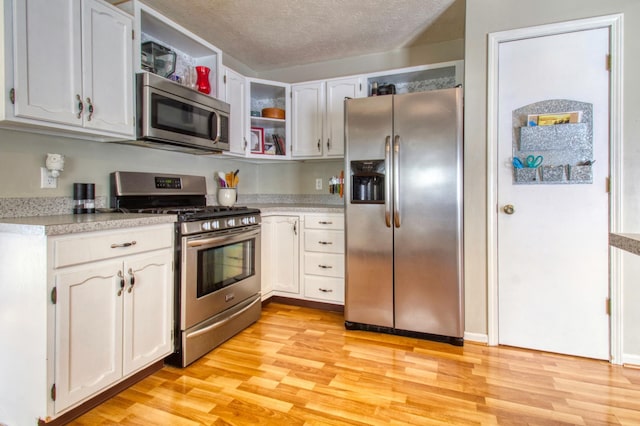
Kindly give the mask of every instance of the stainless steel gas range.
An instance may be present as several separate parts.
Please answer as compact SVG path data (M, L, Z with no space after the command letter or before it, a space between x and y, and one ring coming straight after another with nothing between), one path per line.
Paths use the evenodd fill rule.
M166 359L169 364L183 367L188 365L259 319L261 312L260 254L261 238L259 210L245 207L206 206L206 182L205 177L164 173L118 172L111 173L111 207L125 212L177 214L178 220L175 229L176 240L175 267L176 280L174 342L176 351Z

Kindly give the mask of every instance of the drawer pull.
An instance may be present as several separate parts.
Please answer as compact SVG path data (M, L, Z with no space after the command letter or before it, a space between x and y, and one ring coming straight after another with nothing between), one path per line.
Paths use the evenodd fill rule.
M132 241L130 242L123 243L117 244L111 244L111 246L109 247L114 248L129 247L137 244L137 242L136 241Z
M318 265L319 268L326 269L332 269L332 266L328 265Z
M322 245L332 245L333 243L329 241L330 242L322 241L317 242Z
M334 291L331 289L327 289L319 288L318 290L325 293L330 293Z
M324 225L331 225L334 223L330 221L319 221L319 224Z

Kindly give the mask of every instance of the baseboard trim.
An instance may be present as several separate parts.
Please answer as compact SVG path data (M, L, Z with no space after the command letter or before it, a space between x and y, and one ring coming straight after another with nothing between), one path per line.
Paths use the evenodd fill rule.
M266 299L262 301L263 307L267 305L272 302L295 306L305 307L335 312L344 313L344 306L335 304L314 301L299 299L291 298L280 296L271 296Z
M78 406L50 421L39 419L38 425L54 426L65 425L106 401L129 387L163 368L164 364L164 360L160 360L127 378Z
M488 342L488 335L486 334L468 332L464 332L464 340L479 343L483 343L487 344Z

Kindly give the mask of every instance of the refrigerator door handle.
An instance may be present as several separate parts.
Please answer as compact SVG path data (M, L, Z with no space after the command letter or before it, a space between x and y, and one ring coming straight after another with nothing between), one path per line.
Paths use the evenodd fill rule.
M385 183L384 181L385 187L385 219L386 225L389 229L391 226L391 209L390 205L391 183L391 145L390 141L392 136L386 136L385 143Z
M396 228L400 228L401 223L400 214L400 205L399 200L400 196L399 191L399 160L400 142L400 138L397 134L394 138L393 157L393 197L394 219L394 224Z

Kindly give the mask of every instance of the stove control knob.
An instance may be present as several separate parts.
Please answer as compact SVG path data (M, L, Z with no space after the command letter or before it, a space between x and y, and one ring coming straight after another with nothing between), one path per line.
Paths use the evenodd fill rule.
M203 222L201 225L202 229L206 231L210 230L211 228L211 223L209 222Z
M250 224L250 218L248 217L243 217L241 220L241 221L243 225L247 225Z
M235 226L235 219L231 218L227 220L227 225L228 227L232 227Z
M213 229L219 229L220 227L219 221L216 220L211 222L211 225Z

